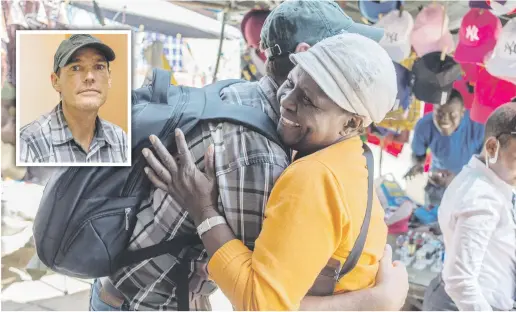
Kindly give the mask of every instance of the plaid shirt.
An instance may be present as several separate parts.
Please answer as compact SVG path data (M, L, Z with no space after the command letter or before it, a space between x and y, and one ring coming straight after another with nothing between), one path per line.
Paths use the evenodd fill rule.
M128 145L126 134L121 128L97 117L95 134L90 145L90 149L87 153L74 138L72 133L68 126L60 103L48 114L42 116L38 119L20 129L20 160L27 163L123 163L127 161Z
M209 145L214 143L216 156L216 171L220 193L218 207L238 239L242 240L249 248L253 249L255 241L261 231L265 208L269 195L276 180L289 163L289 156L281 147L262 136L241 126L223 122L201 124L187 135L188 144L198 166L204 169L204 154ZM174 270L176 259L173 255L167 254L122 269L110 278L113 284L129 301L131 310L177 310L177 303L175 297ZM130 244L129 249L137 249L150 246L184 233L194 234L196 229L185 210L176 203L173 198L159 189L155 189L147 200L142 203ZM261 108L276 124L279 119L279 106L275 95L278 88L270 78L266 77L258 82L250 82L235 84L223 90L221 96L224 102L230 105L247 105ZM216 284L209 280L206 268L208 258L203 246L199 245L184 249L180 256L190 259L190 278L189 287L194 299L207 296L216 290ZM202 309L196 304L191 305L191 309Z

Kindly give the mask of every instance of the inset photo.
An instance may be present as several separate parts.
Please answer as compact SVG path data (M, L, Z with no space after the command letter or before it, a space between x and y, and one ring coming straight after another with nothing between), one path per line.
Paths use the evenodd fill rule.
M28 31L18 30L16 34L16 79L17 86L16 125L17 129L16 158L16 166L131 166L131 95L131 30L60 30Z

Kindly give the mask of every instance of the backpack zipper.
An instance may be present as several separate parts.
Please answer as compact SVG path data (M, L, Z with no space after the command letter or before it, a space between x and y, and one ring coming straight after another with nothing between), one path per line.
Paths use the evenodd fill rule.
M129 229L129 216L131 212L131 208L125 208L125 230L128 231Z
M90 222L97 219L116 215L121 215L122 213L120 210L116 211L111 210L100 214L94 215L88 218L81 223L77 228L77 229L73 235L73 236L69 238L63 246L63 252L67 253L72 244L80 233L81 233L84 227ZM125 208L125 212L126 211L131 208ZM127 219L127 211L125 214L126 216L126 221Z

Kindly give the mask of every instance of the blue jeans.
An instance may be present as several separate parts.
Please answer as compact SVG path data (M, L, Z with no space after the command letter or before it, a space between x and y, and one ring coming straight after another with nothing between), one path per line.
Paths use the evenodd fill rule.
M431 281L430 285L426 289L424 297L423 307L423 311L459 311L452 299L448 295L445 290L441 275L439 275Z
M129 311L129 306L127 302L125 302L119 307L114 307L106 303L101 299L100 295L100 291L102 286L100 280L96 279L91 287L90 306L89 310L92 311Z

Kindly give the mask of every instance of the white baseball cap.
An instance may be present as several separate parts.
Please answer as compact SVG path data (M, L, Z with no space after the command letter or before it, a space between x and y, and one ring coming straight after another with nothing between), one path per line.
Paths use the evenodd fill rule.
M414 20L410 13L404 10L400 14L400 10L393 10L381 18L374 26L379 27L384 29L385 33L379 43L388 53L392 60L399 63L410 56L411 48L410 35L414 27Z
M511 19L503 28L494 49L491 54L487 55L485 64L488 72L495 77L512 82L516 84L516 19Z
M512 12L516 9L516 1L514 0L508 0L504 1L489 1L489 4L494 14L498 16L508 14Z

